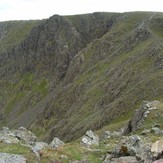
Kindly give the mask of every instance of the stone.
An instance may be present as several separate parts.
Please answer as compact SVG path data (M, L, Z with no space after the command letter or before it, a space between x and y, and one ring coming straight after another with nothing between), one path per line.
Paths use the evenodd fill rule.
M138 162L135 157L131 156L128 156L124 157L120 157L118 162L121 163L138 163Z
M68 162L69 160L68 156L64 155L62 155L60 156L61 162L65 163L63 162Z
M27 163L26 158L24 156L15 154L1 153L0 154L0 163Z
M150 131L149 129L145 129L141 132L142 135L146 135L151 132Z
M131 135L133 136L126 137L122 140L119 143L115 149L111 152L109 153L115 158L123 156L133 156L137 158L138 160L145 161L147 162L152 160L152 155L150 151L150 147L149 145L144 143L141 138L137 135Z
M162 134L162 131L157 127L153 127L150 131L150 132L158 135Z
M131 156L126 156L124 157L116 158L112 158L110 162L107 163L139 163L141 162L137 161L135 157Z
M156 141L156 142L152 144L151 151L153 155L154 158L157 158L162 154L163 150L163 140L158 140L160 141Z
M142 144L140 148L138 148L136 155L137 160L138 160L144 163L151 163L152 161L152 155L150 150L150 146L148 145L143 144L143 146Z
M0 134L0 142L7 143L5 144L19 143L20 141L16 138L9 135L5 135L1 134L3 135Z
M76 161L78 160L71 162L73 163L90 163L90 162L86 160Z
M8 127L3 127L1 131L0 132L0 133L4 134L8 134L10 131Z
M121 134L123 133L115 131L110 135L114 137L119 137L123 135Z
M58 138L56 136L52 141L49 146L54 149L58 149L58 147L65 145L63 144L65 143Z
M127 156L135 156L139 147L140 147L140 140L139 136L135 135L132 136L128 137L127 137L119 143L117 147L112 151L114 152L112 152L114 157Z
M112 156L113 155L110 154L106 155L105 159L104 159L103 163L110 163Z
M10 136L14 136L15 137L22 142L26 144L31 145L35 142L37 141L37 137L30 131L23 127L21 127L17 130L13 130L10 135Z
M89 129L83 137L81 141L81 143L85 145L86 146L91 147L89 146L95 145L99 146L99 137L96 135L90 130Z
M158 159L160 160L157 160L151 163L163 163L163 159Z
M139 109L136 110L133 116L129 121L127 125L124 130L123 135L126 135L130 133L130 132L134 132L135 131L141 127L145 119L148 115L150 112L150 110L156 109L153 107L159 103L158 101L154 101L150 102L146 101L143 101L143 102Z
M102 137L102 138L106 140L107 139L109 139L112 135L113 134L109 131L105 131Z
M158 123L154 123L156 124L152 125L152 129L154 127L156 127L160 128L162 126Z
M36 142L34 146L31 147L32 151L36 154L37 158L40 158L40 151L44 149L44 148L48 148L49 146L47 143L43 142Z

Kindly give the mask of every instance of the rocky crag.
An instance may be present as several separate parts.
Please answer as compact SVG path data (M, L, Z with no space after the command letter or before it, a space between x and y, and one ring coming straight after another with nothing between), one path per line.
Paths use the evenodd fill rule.
M39 21L27 21L5 22L0 22L0 125L16 129L22 126L29 129L38 137L42 140L46 140L48 143L52 141L54 137L58 137L65 142L76 140L88 130L96 130L115 122L124 119L128 119L133 112L143 100L162 100L163 90L163 50L162 46L163 36L163 13L141 12L133 12L131 13L97 13L81 15L67 16L54 15L48 19ZM130 127L134 124L131 122Z

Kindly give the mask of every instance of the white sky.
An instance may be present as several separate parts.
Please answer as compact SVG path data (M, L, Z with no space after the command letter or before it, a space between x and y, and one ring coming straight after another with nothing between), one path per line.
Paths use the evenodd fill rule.
M80 14L87 13L102 11L111 12L117 12L138 11L158 11L163 12L163 8L162 4L163 0L0 0L0 21L11 20L19 20L36 19L40 19L47 18L55 14L64 15Z

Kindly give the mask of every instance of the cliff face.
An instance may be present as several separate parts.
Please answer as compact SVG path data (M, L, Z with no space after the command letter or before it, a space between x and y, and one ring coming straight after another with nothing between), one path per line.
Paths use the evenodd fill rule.
M46 20L31 22L20 22L25 25L21 27L22 31L28 24L30 26L21 37L15 37L15 41L8 42L8 45L4 48L0 47L0 99L1 125L7 125L13 127L23 126L28 127L40 137L45 138L50 141L55 135L66 141L78 138L88 129L97 129L111 122L118 117L122 115L126 115L134 110L134 106L138 105L143 100L150 100L160 98L163 94L163 66L162 43L163 37L162 28L163 17L162 13L149 13L137 12L135 13L125 13L121 14L115 13L99 13L71 16L61 16L55 15ZM3 44L5 40L10 40L11 33L6 35L10 29L3 27L10 22L0 23L0 40ZM9 28L13 31L17 31L12 27L19 23L17 22Z

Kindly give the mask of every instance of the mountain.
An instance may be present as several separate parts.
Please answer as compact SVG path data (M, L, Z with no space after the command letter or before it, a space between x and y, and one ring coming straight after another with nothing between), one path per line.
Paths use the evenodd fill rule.
M89 129L96 130L114 122L128 119L133 112L143 100L161 100L163 96L163 29L163 13L151 12L131 12L127 13L97 13L69 16L64 16L54 15L48 19L35 21L21 21L1 22L0 25L0 126L8 126L12 128L23 126L28 128L40 138L50 142L56 136L67 142L78 139L82 135Z

